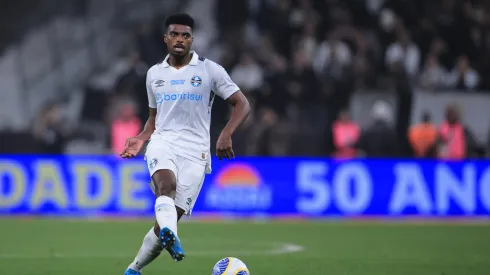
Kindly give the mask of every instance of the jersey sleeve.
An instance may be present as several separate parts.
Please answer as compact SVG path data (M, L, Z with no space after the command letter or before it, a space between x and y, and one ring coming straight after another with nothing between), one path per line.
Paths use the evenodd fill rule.
M155 96L152 90L151 82L150 71L147 72L146 81L146 87L148 99L150 109L151 108L157 108L157 106Z
M229 75L224 68L220 65L213 62L209 62L207 69L211 79L211 85L213 92L217 94L221 98L226 100L228 98L236 92L240 90L240 89L232 80Z

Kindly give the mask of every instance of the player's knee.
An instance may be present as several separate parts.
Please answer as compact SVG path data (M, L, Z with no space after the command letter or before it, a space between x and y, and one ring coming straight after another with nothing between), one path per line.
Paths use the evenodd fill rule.
M153 177L153 181L155 186L155 192L157 196L167 196L173 198L175 198L176 186L176 181L175 176L172 171L168 170L161 170L156 173Z
M155 183L156 187L156 192L158 196L167 196L173 198L175 198L176 189L175 188L175 184L176 183L160 181L162 182L157 182Z

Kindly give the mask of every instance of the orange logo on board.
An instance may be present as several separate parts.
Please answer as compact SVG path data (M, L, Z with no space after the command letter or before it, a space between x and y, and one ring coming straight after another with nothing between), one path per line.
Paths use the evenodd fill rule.
M271 188L264 183L259 172L253 167L244 163L239 164L234 164L226 166L219 172L209 190L206 194L206 204L213 208L223 210L264 210L270 208L272 201L272 195Z

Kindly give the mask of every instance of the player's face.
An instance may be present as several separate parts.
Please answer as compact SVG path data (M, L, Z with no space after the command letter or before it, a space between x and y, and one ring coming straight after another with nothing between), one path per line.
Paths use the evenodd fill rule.
M192 34L192 30L189 26L174 24L169 25L167 32L164 37L164 40L167 45L168 52L173 55L180 56L184 56L188 54L190 50L192 43L193 39Z

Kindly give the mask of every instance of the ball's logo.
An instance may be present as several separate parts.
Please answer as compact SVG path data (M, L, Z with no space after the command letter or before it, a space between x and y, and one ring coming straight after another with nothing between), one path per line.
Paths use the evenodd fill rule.
M222 275L226 270L229 264L229 258L225 258L221 260L214 266L213 271L213 275Z

